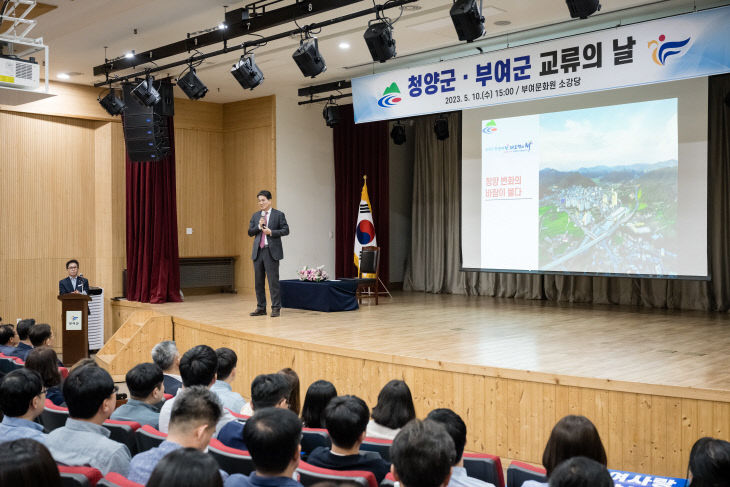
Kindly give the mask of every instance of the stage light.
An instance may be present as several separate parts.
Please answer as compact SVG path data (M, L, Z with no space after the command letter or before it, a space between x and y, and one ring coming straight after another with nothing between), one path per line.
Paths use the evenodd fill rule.
M218 26L218 29L221 30L225 30L227 27L228 26L224 23L220 23Z
M390 135L395 145L403 145L406 141L406 136L405 127L398 122L393 127L391 131Z
M373 60L383 63L389 59L393 58L396 54L395 41L392 36L392 27L385 19L378 21L373 21L369 22L368 27L363 36L365 40Z
M484 19L479 10L476 0L456 0L450 9L450 15L457 33L459 40L464 41L471 42L480 37L484 34Z
M349 43L345 42L340 42L338 46L340 49L345 50L349 49L351 47Z
M598 0L565 0L569 9L571 17L585 19L602 8Z
M313 78L326 70L326 64L318 49L318 42L316 38L309 37L300 41L300 47L296 50L292 56L304 76Z
M124 56L125 58L130 59L134 57L135 56L134 51L130 51L132 52L127 52Z
M110 88L109 93L105 97L97 99L101 105L110 115L115 116L120 114L127 108L123 101L116 96L114 90Z
M66 80L70 79L70 78L69 74L65 73L58 73L57 76L58 79Z
M157 104L161 98L159 92L153 87L154 78L148 75L145 79L138 84L131 92L139 102L148 107Z
M326 121L326 125L331 128L338 124L341 119L338 105L328 103L323 110L323 117Z
M443 141L449 137L449 131L448 122L446 118L440 118L435 121L434 127L434 131L437 139Z
M179 88L192 100L197 100L203 98L209 90L202 81L198 77L194 68L191 66L188 72L176 81Z
M242 56L237 64L232 66L231 73L243 88L252 90L263 82L264 78L263 74L259 67L256 65L253 53Z

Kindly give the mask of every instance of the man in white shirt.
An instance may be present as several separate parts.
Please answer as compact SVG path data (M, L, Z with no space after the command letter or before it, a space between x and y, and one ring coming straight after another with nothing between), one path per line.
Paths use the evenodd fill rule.
M203 386L210 389L216 379L216 373L218 365L218 360L215 351L210 347L206 345L199 345L192 348L185 353L180 360L180 370L183 386L175 397L166 401L162 407L160 412L159 423L159 432L168 433L171 412L176 400L182 391L189 387L196 386ZM235 417L227 410L224 409L223 413L216 427L216 435L229 421L235 421Z
M430 412L426 419L442 424L454 442L455 448L456 458L452 467L452 472L448 487L494 487L494 485L472 477L468 477L466 470L463 465L463 453L466 442L466 425L459 415L452 410L443 408L444 409L436 409Z

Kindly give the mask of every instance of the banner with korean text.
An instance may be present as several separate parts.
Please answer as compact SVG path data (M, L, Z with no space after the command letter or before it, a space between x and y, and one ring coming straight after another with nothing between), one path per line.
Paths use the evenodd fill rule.
M730 43L727 36L730 23L730 7L722 7L683 15L486 53L419 67L406 68L353 79L352 86L355 123L360 123L481 107L500 104L706 76L730 72Z

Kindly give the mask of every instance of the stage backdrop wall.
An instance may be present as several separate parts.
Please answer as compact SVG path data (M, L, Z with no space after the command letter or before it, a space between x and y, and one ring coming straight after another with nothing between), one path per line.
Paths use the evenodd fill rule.
M324 265L329 274L334 276L335 262L335 184L333 166L332 129L327 127L322 117L322 104L297 105L297 100L284 92L276 95L276 141L276 194L277 207L285 212L291 234L283 239L284 257L280 264L280 279L294 279L298 269L305 265L312 266Z

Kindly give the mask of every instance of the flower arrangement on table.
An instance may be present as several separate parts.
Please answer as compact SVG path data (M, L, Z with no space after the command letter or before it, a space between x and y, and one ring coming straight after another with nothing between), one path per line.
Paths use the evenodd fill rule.
M310 268L306 265L297 271L298 276L300 281L320 282L328 280L329 278L328 274L324 268L324 264L315 268Z

